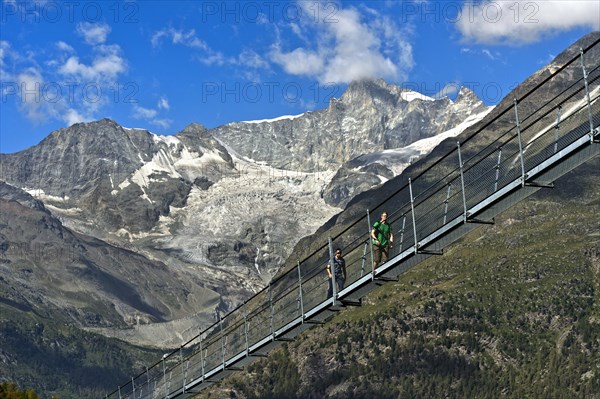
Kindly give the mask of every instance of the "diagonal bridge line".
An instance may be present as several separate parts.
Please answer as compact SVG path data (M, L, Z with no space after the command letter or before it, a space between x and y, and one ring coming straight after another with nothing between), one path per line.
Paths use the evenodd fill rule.
M482 224L493 223L494 217L541 189L552 187L555 180L600 154L600 67L597 55L600 50L600 40L597 40L519 99L497 112L495 117L405 184L374 209L393 209L389 216L394 226L395 243L389 261L374 269L370 245L371 212L351 223L291 269L273 281L264 289L195 337L105 397L113 399L136 398L190 398L202 390L256 360L315 325L324 323L345 307L359 305L366 294L390 281L429 257L443 254L443 249ZM326 299L328 281L324 276L325 265L330 262L333 244L343 249L348 267L348 286ZM548 98L538 105L540 95ZM549 90L556 92L550 98L547 94Z

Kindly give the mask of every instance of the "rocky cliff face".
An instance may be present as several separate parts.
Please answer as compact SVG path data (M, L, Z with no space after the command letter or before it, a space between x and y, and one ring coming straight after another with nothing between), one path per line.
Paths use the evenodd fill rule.
M104 334L122 336L135 343L147 343L150 336L160 337L161 344L176 342L167 333L214 321L215 310L227 312L269 282L301 238L312 233L357 194L394 177L414 159L430 150L441 138L458 133L489 110L469 90L463 89L455 102L445 99L435 100L381 81L354 82L340 99L333 100L328 108L290 119L229 124L210 130L193 123L174 136L159 136L142 129L127 129L108 119L75 125L52 133L38 145L16 154L0 154L1 180L8 182L0 188L3 200L16 199L31 212L43 212L64 240L71 235L79 240L98 240L93 247L107 246L112 251L136 254L144 261L133 261L131 257L98 256L82 261L85 267L111 275L101 283L80 283L81 292L92 292L92 287L111 292L125 289L136 293L135 306L118 296L88 296L100 307L114 301L117 310L98 316L101 322L88 324L86 316L74 317L87 328L96 328ZM14 230L35 231L34 216L24 225L15 226L8 221L2 231L8 245L27 245L9 239ZM55 256L49 263L68 281L74 281L63 261ZM23 292L45 291L50 280L31 280ZM165 323L160 335L147 324L180 320L179 328ZM161 265L162 274L146 272L138 262ZM135 271L167 284L154 286L135 277ZM132 333L122 334L114 329L126 325L135 327ZM132 275L114 271L118 262ZM56 302L65 309L76 308L71 302ZM26 258L10 258L11 263L31 262ZM8 209L14 215L18 210L13 203ZM58 240L49 246L60 247ZM70 242L60 252L72 247Z
M370 189L380 185L397 176L407 167L427 154L443 140L452 137L458 136L461 132L480 121L493 109L485 107L481 112L472 114L459 124L448 130L431 137L419 140L403 147L385 150L361 155L341 165L336 174L323 192L323 197L328 204L344 208L355 196Z
M182 207L193 186L206 187L220 178L220 174L234 169L230 155L202 126L194 124L172 137L161 137L140 129L127 129L108 119L95 122L76 124L67 129L61 129L52 133L38 145L18 153L0 155L0 162L3 166L1 179L33 193L41 199L78 213L81 219L90 221L91 232L97 235L102 231L112 231L122 229L128 232L137 233L153 228L161 216L169 215L169 207Z
M204 301L211 301L216 308L219 302L219 296L209 288L209 281L203 279L197 274L173 273L171 268L161 262L154 261L132 251L117 247L98 239L77 233L67 228L39 202L20 190L3 183L0 186L0 238L2 243L0 249L2 276L0 282L2 300L16 307L47 316L56 312L69 317L83 327L122 327L143 323L162 322L194 314L197 307Z
M481 113L489 109L470 90L463 88L454 103L446 97L436 100L380 80L374 81L352 82L340 99L332 99L329 108L292 117L269 121L238 122L221 126L210 131L241 156L278 167L309 171L338 168L341 164L358 156L383 150L404 147L416 141L434 136L458 125L472 115Z
M208 131L200 125L191 125L174 136L158 136L142 129L126 129L107 119L55 131L37 146L15 154L0 154L0 180L10 183L0 185L0 310L10 309L11 314L35 314L48 318L57 312L81 327L137 343L173 347L185 341L199 327L215 321L215 312L227 312L264 285L286 260L295 263L310 242L326 242L327 227L343 228L395 191L402 177L397 176L408 164L413 172L422 170L456 145L455 140L442 141L429 157L424 157L439 141L464 131L467 136L476 129L468 126L490 111L471 93L464 89L454 103L446 99L434 100L380 81L354 82L340 99L333 100L327 109L273 121L234 123ZM532 87L561 63L557 61L525 82L516 93ZM559 57L558 61L576 52L583 41ZM1 348L0 359L11 359L12 355ZM556 82L558 92L571 83ZM550 91L537 100L545 101L554 94ZM522 105L535 108L535 100ZM584 40L597 40L597 34ZM364 192L375 185L378 190Z

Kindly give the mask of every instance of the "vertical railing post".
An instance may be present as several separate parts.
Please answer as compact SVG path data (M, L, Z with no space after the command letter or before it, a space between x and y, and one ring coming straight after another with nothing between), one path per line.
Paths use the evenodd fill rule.
M136 389L135 388L134 378L132 376L131 378L132 388L133 398L135 399L135 393Z
M405 231L406 221L406 214L404 214L403 219L402 227L400 237L400 242L399 253L401 253L403 248L403 240Z
M365 242L363 252L361 266L361 272L360 277L362 277L364 276L365 268L367 257L367 252L369 247L369 243L367 242ZM371 241L370 234L368 240Z
M223 329L222 319L219 311L219 323L221 340L222 354L222 362L223 370L225 370L225 341Z
M458 157L461 182L462 193L463 207L464 208L463 215L463 222L466 223L467 221L467 206L465 188L464 175L462 158L461 153L460 141L457 141Z
M200 335L200 341L199 345L200 349L200 359L201 367L202 379L204 382L205 374L205 362L204 357L203 338L203 333L201 330Z
M270 329L273 342L275 340L275 336L274 319L275 315L273 301L272 285L273 284L269 283L269 295L270 315Z
M167 390L167 393L166 398L168 399L170 397L171 387L172 380L173 376L173 369L171 369L169 375L169 377L166 392Z
M122 387L118 386L118 391L119 399L122 399L121 392L120 388Z
M447 193L446 198L444 202L445 205L444 209L444 213L442 226L444 226L446 224L447 220L447 216L449 204L449 199L451 191L452 184L448 182L447 187Z
M305 318L304 309L303 297L302 282L302 277L300 263L298 260L297 265L298 274L299 288L299 299L300 305L301 319L303 325L304 323Z
M185 393L186 378L185 373L185 369L183 355L182 349L183 351L183 345L181 345L180 348L180 356L182 379L182 392Z
M414 203L414 199L412 187L412 183L411 178L408 179L409 183L410 202L411 204L412 222L413 226L414 242L415 254L419 253L418 252L418 242L416 225L415 210Z
M162 360L163 370L163 382L165 389L165 397L168 397L168 389L166 375L166 371L165 358L164 356Z
M368 233L368 240L370 249L371 261L371 267L372 271L371 275L371 279L374 280L375 276L374 265L374 263L373 240L371 236L372 226L370 217L370 213L369 209L367 209L367 213Z
M188 358L187 362L186 360L185 373L184 391L185 394L185 386L187 381L188 373L189 375L190 363L190 359Z
M498 155L496 167L495 166L496 171L494 188L494 192L496 192L498 189L498 185L500 173L500 168L502 152L502 147L499 147L498 150L499 150Z
M518 137L519 150L520 156L521 171L522 185L524 188L526 181L524 159L522 139L521 133L520 122L518 112L518 103L516 97L514 100L514 105L516 121L516 125Z
M555 136L554 149L554 153L557 153L558 149L558 143L560 131L561 111L561 105L558 105L557 110L557 117L555 127Z
M248 321L247 312L245 309L243 314L244 320L244 331L245 343L246 357L249 357L249 336L248 338L249 332L249 328Z
M329 257L329 261L331 277L332 293L332 305L334 306L336 305L337 287L336 288L335 274L333 258L333 246L331 237L328 238Z
M148 393L151 393L150 379L148 367L146 365L145 367L147 379L147 383Z
M581 65L583 73L583 77L585 89L588 112L590 130L589 134L590 138L590 142L593 142L594 136L594 132L593 119L591 103L588 82L588 74L585 68L584 59L584 52L582 48L580 48L580 55Z

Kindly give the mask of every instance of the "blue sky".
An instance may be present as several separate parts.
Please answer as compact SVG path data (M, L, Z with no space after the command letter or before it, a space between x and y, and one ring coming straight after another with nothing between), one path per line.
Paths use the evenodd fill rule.
M75 123L108 117L127 127L142 127L159 134L174 134L193 121L211 128L228 122L274 118L327 107L331 97L340 97L350 81L365 78L380 78L430 96L448 95L451 99L463 84L476 92L489 105L497 104L504 95L581 36L600 27L600 2L594 0L526 1L338 1L107 1L0 0L0 152L12 153L36 144L52 131Z

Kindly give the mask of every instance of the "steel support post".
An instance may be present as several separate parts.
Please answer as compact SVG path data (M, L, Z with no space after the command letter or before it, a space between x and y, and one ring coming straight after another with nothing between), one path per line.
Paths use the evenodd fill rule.
M524 188L526 180L524 161L524 157L521 132L520 126L520 122L518 112L518 105L516 97L514 100L514 105L516 121L516 125L518 137L519 150L520 156L521 171L522 181L522 185Z
M167 385L167 390L166 388L167 393L166 397L167 399L170 398L171 384L172 383L173 371L171 370L169 374L169 377Z
M246 357L249 357L249 340L248 336L249 332L249 327L247 318L247 314L248 313L244 312L244 331L245 345Z
M189 372L190 365L190 361L189 358L186 362L185 370L184 383L184 394L185 392L185 387L187 379Z
M200 359L202 376L202 380L204 380L205 376L205 362L204 358L203 339L203 334L201 330L200 335L200 341L199 345L200 349Z
M581 66L583 73L583 77L585 89L588 112L590 130L589 134L590 138L590 142L593 142L594 138L594 130L593 119L589 89L588 82L588 74L585 68L584 59L584 53L582 48L580 48L580 54Z
M302 278L300 262L298 260L297 265L298 274L299 288L299 296L300 308L302 324L304 324L305 317L304 308L303 297L302 282Z
M182 392L185 393L185 381L186 383L185 369L183 355L182 349L183 351L183 345L181 345L180 348L180 360L181 364L182 382Z
M270 315L270 329L273 342L275 339L274 318L274 309L272 297L272 285L273 284L269 283L269 295Z
M365 242L363 251L361 267L361 272L360 277L363 277L365 271L365 267L367 258L367 252L369 247L369 243L367 242ZM368 240L371 241L370 236L370 234Z
M370 249L371 261L371 269L372 269L371 273L371 277L372 281L375 279L374 264L373 241L371 235L372 228L369 209L367 209L367 213L368 233L368 240Z
M221 340L222 354L222 360L223 370L225 370L225 345L223 328L221 314L220 316L220 311L219 313L219 323Z
M444 202L445 206L444 207L444 214L442 226L444 226L445 225L447 221L447 217L449 202L449 196L450 198L452 184L450 183L448 183L447 188L447 193L446 198Z
M165 358L164 356L162 360L163 370L163 381L165 388L165 397L168 397L168 389L167 385L166 372Z
M557 117L555 127L555 138L554 149L554 153L557 153L558 149L558 143L560 131L561 113L561 105L558 105L557 110Z
M335 274L333 258L334 257L333 252L333 246L331 237L328 237L329 258L330 272L331 276L332 294L332 305L335 306L336 304L337 288L335 278Z
M119 399L122 399L121 392L120 388L122 387L118 386L118 391Z
M464 223L467 223L467 206L466 199L465 186L464 177L463 164L462 160L460 143L461 142L457 141L457 146L459 165L460 174L461 182L462 195L463 205L463 219Z
M403 245L403 241L405 229L406 221L406 215L403 216L403 221L401 230L400 241L399 253L403 252L402 251Z
M145 367L147 379L147 383L148 393L152 392L151 391L150 380L148 368L146 365Z
M494 192L496 192L498 189L498 185L500 174L500 168L502 152L502 147L499 147L498 150L498 155L496 167L495 166L496 171L494 188Z
M412 222L413 226L414 242L415 254L419 253L418 252L418 241L417 237L416 220L415 216L414 199L412 187L412 183L411 178L408 179L409 183L410 202L411 204Z
M135 390L136 392L135 386L134 379L135 378L131 377L132 389L133 398L135 399Z

